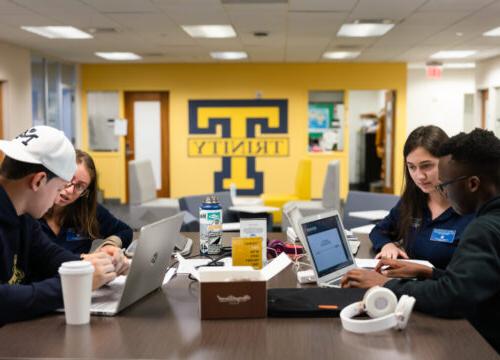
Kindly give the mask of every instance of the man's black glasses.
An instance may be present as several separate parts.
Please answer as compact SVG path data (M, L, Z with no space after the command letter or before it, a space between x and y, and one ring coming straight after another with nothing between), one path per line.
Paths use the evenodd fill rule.
M456 178L439 184L435 186L436 190L440 192L440 193L444 193L446 186L466 179L470 177L469 175L463 175Z

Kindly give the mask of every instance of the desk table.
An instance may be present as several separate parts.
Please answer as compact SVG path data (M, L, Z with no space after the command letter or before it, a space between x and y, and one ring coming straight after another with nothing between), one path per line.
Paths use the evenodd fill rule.
M200 321L198 307L198 284L189 280L185 275L179 275L161 289L154 292L128 308L115 317L92 317L90 325L78 326L66 326L63 314L52 314L34 320L6 325L0 328L0 358L126 358L215 359L376 359L498 359L498 354L494 350L467 321L440 319L414 312L405 331L391 330L369 335L359 335L343 331L339 318L299 318L289 319L277 318ZM295 274L290 266L270 281L269 287L298 287ZM358 257L370 257L369 242L364 235ZM198 234L187 234L196 241L193 251L197 250ZM284 234L269 234L269 238L285 238ZM227 242L230 234L224 234Z

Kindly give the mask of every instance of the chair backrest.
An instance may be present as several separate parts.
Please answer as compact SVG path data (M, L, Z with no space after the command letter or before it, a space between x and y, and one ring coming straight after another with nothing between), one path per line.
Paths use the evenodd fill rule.
M202 195L197 195L187 196L179 198L179 206L181 211L187 211L197 219L199 219L199 208L201 204L210 194L206 194ZM223 209L223 222L227 223L232 222L238 221L237 219L236 212L229 211L229 207L233 205L229 191L215 192L214 195L217 196ZM182 231L199 231L199 221L193 223L188 227L183 226Z
M328 165L324 183L323 190L322 204L325 209L331 209L340 210L340 163L338 160L334 160L330 162L329 161Z
M399 196L391 194L356 191L349 191L346 201L343 214L343 223L345 228L348 229L355 227L366 225L371 223L371 221L348 216L349 212L356 211L381 210L389 210L393 208L399 200Z
M311 200L311 159L300 159L297 171L296 180L295 195L301 200Z
M129 178L129 203L132 205L139 205L151 200L157 199L156 187L152 165L150 160L133 160L128 162Z

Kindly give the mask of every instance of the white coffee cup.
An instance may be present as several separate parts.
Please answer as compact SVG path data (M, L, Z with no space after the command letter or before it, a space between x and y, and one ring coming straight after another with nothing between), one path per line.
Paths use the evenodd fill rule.
M59 269L59 273L61 278L66 322L67 324L74 325L86 324L90 322L90 309L92 289L92 284L94 268L90 262L86 261L70 261L62 263Z

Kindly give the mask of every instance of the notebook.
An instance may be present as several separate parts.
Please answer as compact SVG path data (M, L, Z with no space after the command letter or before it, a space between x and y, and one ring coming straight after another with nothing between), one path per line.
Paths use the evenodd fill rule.
M121 277L107 285L93 292L92 296L91 311L91 315L96 315L113 316L158 288L161 287L169 261L178 237L183 220L183 213L179 214L142 227L140 231L140 239L135 250L133 260L126 278Z
M302 218L299 222L300 230L298 235L301 239L302 244L306 247L308 256L317 280L318 286L339 287L342 276L352 269L357 268L357 266L350 249L340 217L337 211L332 210L320 214Z

